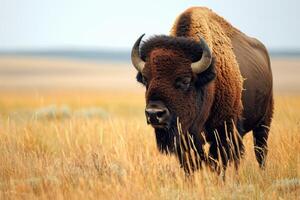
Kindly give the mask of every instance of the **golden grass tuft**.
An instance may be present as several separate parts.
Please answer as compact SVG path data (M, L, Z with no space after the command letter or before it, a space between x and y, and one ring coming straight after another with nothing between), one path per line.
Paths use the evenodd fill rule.
M0 199L169 199L298 199L300 194L300 97L294 96L278 96L275 100L275 114L269 140L269 152L266 169L262 172L258 167L253 150L252 133L243 138L247 150L237 173L232 165L227 169L225 182L219 177L206 168L195 173L193 177L187 178L174 156L161 155L157 150L153 130L147 126L143 115L144 103L143 94L137 93L123 93L115 94L111 93L81 94L76 93L42 94L31 95L23 94L1 93L0 98ZM35 118L33 114L36 110L49 105L67 105L71 111L70 116L53 118ZM104 118L95 116L81 117L72 114L74 110L93 106L101 108L108 113L108 117Z

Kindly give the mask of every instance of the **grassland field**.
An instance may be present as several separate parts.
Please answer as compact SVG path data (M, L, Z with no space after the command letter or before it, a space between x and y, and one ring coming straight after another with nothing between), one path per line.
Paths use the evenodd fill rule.
M252 133L247 134L244 139L246 153L237 172L232 165L227 169L225 182L218 176L207 168L197 172L191 177L187 178L175 157L160 154L156 147L153 129L146 124L144 113L144 95L142 86L135 82L135 72L129 64L119 63L98 63L50 59L1 57L0 62L0 199L169 199L299 199L300 193L300 59L272 59L274 69L275 109L269 140L269 150L266 169L263 171L259 169L254 155Z

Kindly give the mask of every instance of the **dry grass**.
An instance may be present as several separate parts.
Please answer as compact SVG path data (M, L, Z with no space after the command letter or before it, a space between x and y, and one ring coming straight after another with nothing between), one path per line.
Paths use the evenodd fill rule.
M253 151L252 135L248 134L244 140L246 147L246 154L237 173L232 166L227 171L225 183L215 174L205 169L196 173L192 178L186 178L175 157L162 155L156 149L153 130L146 125L143 113L144 102L143 94L138 92L134 93L66 93L27 94L1 93L0 98L0 110L1 114L0 127L0 199L152 199L297 199L300 195L300 97L292 96L276 97L276 109L269 142L269 153L266 171L259 170ZM50 105L63 106L68 108L68 115L59 115L52 117L37 117L36 110ZM79 116L74 114L78 109L91 108L100 107L108 114L104 117L93 115Z

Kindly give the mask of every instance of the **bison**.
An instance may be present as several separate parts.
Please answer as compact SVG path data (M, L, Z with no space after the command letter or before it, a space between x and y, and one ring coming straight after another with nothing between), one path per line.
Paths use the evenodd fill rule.
M154 36L142 43L141 42L144 35L140 36L133 46L131 53L132 64L137 70L137 81L143 84L146 88L146 104L145 113L147 121L155 130L156 140L159 151L167 153L174 153L178 156L181 166L189 173L202 167L202 163L205 163L217 172L224 172L231 160L237 168L244 151L242 139L245 134L252 130L253 134L255 155L260 167L264 169L267 152L267 140L273 112L273 100L272 77L269 55L264 45L256 39L246 35L234 27L228 22L208 8L200 7L192 7L183 12L176 20L170 32L170 36L162 35ZM205 151L204 144L209 144L209 149Z

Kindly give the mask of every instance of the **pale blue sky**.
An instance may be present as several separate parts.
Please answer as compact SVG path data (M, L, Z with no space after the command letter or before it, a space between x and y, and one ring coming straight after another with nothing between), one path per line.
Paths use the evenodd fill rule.
M106 1L100 0L0 0L0 49L29 49L52 48L99 48L122 49L129 49L138 36L144 32L148 35L155 34L167 34L171 27L177 15L190 6L207 6L225 18L238 28L247 34L258 38L266 44L268 48L275 49L300 49L300 0L294 0L197 0L154 0L150 1L134 0L108 0Z

